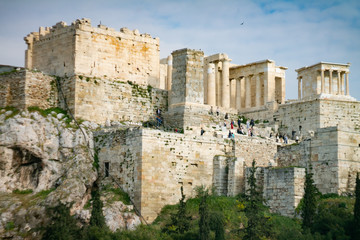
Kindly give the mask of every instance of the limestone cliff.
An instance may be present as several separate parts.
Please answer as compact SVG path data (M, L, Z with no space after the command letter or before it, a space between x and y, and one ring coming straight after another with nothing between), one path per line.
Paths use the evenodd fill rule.
M31 239L39 237L39 232L35 229L42 226L48 221L45 211L46 207L56 205L60 203L71 206L71 212L86 223L90 217L90 210L83 210L84 206L91 197L91 189L98 176L96 169L93 165L93 145L92 130L97 129L99 125L89 122L80 123L81 129L64 114L53 111L49 113L39 110L18 112L14 110L1 109L0 115L0 238ZM126 208L118 208L112 212L112 216L107 216L107 224L114 230L122 227L115 226L111 219L120 218L113 215L124 215L120 212ZM127 218L119 225L130 228L140 223L139 218L132 216L134 221L130 220L127 227ZM105 214L110 211L108 205L102 209Z

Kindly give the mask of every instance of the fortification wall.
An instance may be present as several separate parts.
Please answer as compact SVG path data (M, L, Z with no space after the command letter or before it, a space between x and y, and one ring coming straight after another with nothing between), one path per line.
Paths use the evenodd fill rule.
M94 77L105 77L116 78L127 81L128 80L141 84L149 84L158 88L160 87L159 38L153 38L148 34L140 34L138 30L131 31L126 28L122 28L119 32L105 26L92 27L90 19L81 19L74 22L68 27L65 22L60 22L50 28L40 28L39 32L34 32L25 37L28 47L26 54L26 67L32 69L38 69L49 75L63 76L84 75Z
M81 24L76 32L77 36L76 40L75 71L77 74L101 77L106 76L112 78L116 78L127 81L128 80L141 84L149 84L159 89L160 85L159 77L160 71L159 38L153 38L148 34L140 34L138 30L132 31L124 27L118 32L110 28L103 26L96 28L86 24Z
M37 106L44 109L51 107L57 106L57 95L55 79L54 77L46 75L40 72L31 71L24 69L20 69L9 73L4 73L0 75L0 106L3 107L8 106L12 106L20 109L24 109L30 106Z
M287 133L290 137L293 130L299 135L305 135L305 136L309 135L309 131L314 131L320 127L320 104L318 100L312 100L310 101L301 101L295 102L279 105L278 111L274 115L274 119L278 124L282 132Z
M233 195L244 191L244 166L250 166L252 159L256 158L259 166L267 166L270 160L274 157L276 150L276 145L272 142L262 139L258 139L242 136L232 141L228 139L216 138L212 136L174 133L157 130L136 128L131 130L108 130L103 136L103 142L111 142L111 144L100 144L99 157L100 165L104 166L105 162L109 162L110 174L116 178L123 186L126 191L130 191L130 196L140 196L136 200L142 214L148 221L153 221L164 205L177 203L180 198L180 186L184 187L185 194L190 197L195 195L194 187L202 185L209 186L217 186L229 195ZM224 172L226 168L228 164L227 177L219 177L218 172ZM219 165L215 160L220 158L227 159L225 164Z
M356 173L360 171L360 151L359 147L360 141L360 133L347 130L340 130L336 127L328 127L330 128L317 129L315 136L307 141L304 141L299 144L291 145L283 147L278 147L278 152L275 159L279 167L295 166L306 167L310 165L310 159L313 170L314 176L314 181L319 190L323 193L337 193L339 194L348 193L354 190Z
M63 22L59 22L51 28L45 28L47 29L40 28L39 32L34 32L25 37L25 40L28 45L26 52L25 66L30 69L36 69L50 75L63 76L70 76L74 75L75 67L75 47L76 29L75 25L68 26ZM87 51L91 51L90 47Z
M130 82L124 82L112 79L101 79L78 76L75 78L76 84L75 99L76 117L100 123L104 123L108 119L111 121L128 121L140 123L150 120L155 120L155 113L157 108L160 108L163 112L167 110L167 97L168 91L154 88L147 86L143 86Z
M257 167L255 174L256 182L259 189L263 193L263 197L266 201L266 205L269 206L271 212L280 214L284 216L293 217L295 216L295 210L303 196L304 192L305 174L305 168L293 167L276 168L266 167ZM245 175L246 189L249 189L249 184L246 182L250 175L250 167L245 168Z
M360 103L358 100L357 102L345 101L332 100L320 99L320 126L321 128L334 126L338 126L342 129L346 129L358 131L360 130Z
M338 163L339 175L338 173L339 179L339 194L345 193L354 192L356 176L357 172L360 172L360 132L352 130L343 130L338 132L338 157L339 161Z
M24 69L20 71L2 73L0 76L0 107L12 106L21 109L25 108L26 104L25 97L25 78L26 72Z
M125 192L127 192L137 208L141 211L141 187L142 181L141 177L142 169L142 150L143 146L142 137L142 132L137 128L126 128L122 129L104 129L101 131L94 133L95 147L99 161L99 172L100 178L102 178L104 182L108 181L112 182L112 176ZM107 163L108 165L109 176L106 175L105 170Z

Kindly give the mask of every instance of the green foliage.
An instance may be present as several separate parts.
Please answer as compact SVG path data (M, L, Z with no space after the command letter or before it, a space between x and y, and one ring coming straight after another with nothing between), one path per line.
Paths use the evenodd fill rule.
M259 189L256 183L256 179L255 174L257 169L255 160L253 160L251 169L250 170L250 175L248 179L249 188L247 191L246 200L244 211L247 218L247 225L245 228L245 232L244 239L254 240L257 239L262 239L269 238L272 234L272 225L269 217L265 216L265 212L266 208L264 205L264 200L262 196L262 192Z
M99 170L100 165L99 164L99 159L98 154L99 150L96 146L94 149L94 158L93 167L97 170Z
M35 197L38 198L38 197L42 199L45 199L51 192L55 190L55 188L52 188L48 190L43 190L35 194Z
M15 226L14 222L10 221L6 223L5 226L5 230L8 231L12 230L16 227Z
M199 210L199 214L200 218L199 223L199 239L202 240L208 240L210 235L210 231L209 212L207 200L209 196L209 190L202 186L203 187L198 188L197 191L197 195L200 199Z
M102 191L113 192L115 195L114 199L111 200L116 201L120 201L127 205L128 205L132 204L129 195L121 189L119 188L114 188L109 185L105 185Z
M311 227L313 225L317 207L317 199L319 194L318 190L314 184L313 177L312 179L313 174L306 169L305 182L304 190L303 205L301 210L302 224L304 230ZM311 167L310 165L310 169L311 171Z
M61 204L52 208L48 208L47 211L48 216L51 216L51 223L45 228L45 232L42 239L47 240L76 240L80 239L80 230L76 223L76 221L70 214L69 208Z
M92 193L92 209L90 221L90 226L95 226L101 228L102 228L106 227L105 220L102 210L103 206L103 204L100 198L100 193L98 188L95 183Z
M190 226L191 216L188 215L186 211L186 204L185 197L186 197L183 192L183 187L182 185L180 189L181 191L181 198L179 202L178 210L176 214L171 214L171 223L166 225L165 232L176 233L178 233L183 234L189 230Z
M12 193L17 194L29 194L33 192L33 191L34 190L30 189L23 190L16 189L12 191L14 192Z
M9 74L17 72L17 71L15 68L10 71L0 73L0 77L2 74L4 76L5 75L9 75Z
M115 233L113 239L116 240L169 240L176 239L158 230L153 226L140 225L135 231L131 231L127 230ZM188 239L191 240L191 238Z
M3 108L0 108L0 110L5 109L7 111L12 111L12 113L5 117L5 120L9 119L15 116L20 112L19 109L16 108L11 106L7 106Z
M337 201L337 199L333 199L321 201L318 205L317 212L310 227L313 233L318 233L323 236L326 236L326 239L350 239L350 228L353 217L349 207L345 201Z
M225 232L224 228L225 222L224 215L222 212L218 211L214 212L211 212L210 219L210 229L215 232L215 240L225 240Z
M354 234L353 232L354 239L360 239L360 180L359 173L357 173L356 182L355 192L355 196L354 215L354 219L353 224Z

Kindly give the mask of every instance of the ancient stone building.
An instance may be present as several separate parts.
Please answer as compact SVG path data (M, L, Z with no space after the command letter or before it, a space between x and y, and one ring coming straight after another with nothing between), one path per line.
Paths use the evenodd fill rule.
M30 34L24 39L28 45L26 52L26 69L7 66L0 66L0 107L11 106L24 109L30 106L45 108L59 106L71 111L75 117L106 125L94 133L103 181L111 181L110 175L127 191L141 213L148 221L152 221L164 205L176 203L180 197L180 186L184 187L186 196L194 196L194 188L200 185L215 186L219 194L232 196L245 191L246 171L254 158L261 169L257 177L272 210L291 217L302 196L305 167L313 166L315 183L323 193L334 193L345 194L353 191L355 175L360 169L360 103L349 95L349 64L320 63L298 69L299 93L298 99L285 102L285 75L286 67L278 66L271 59L239 65L233 63L226 53L218 53L207 56L202 51L190 49L175 50L165 59L159 59L159 39L124 28L117 31L102 25L92 27L89 19L80 19L68 26L61 22L50 28L40 28L39 32ZM236 121L239 116L259 120L254 129L256 138L234 133L234 138L228 138L228 133L236 130L229 128L231 119ZM270 132L286 134L291 138L299 137L300 144L285 145L275 141L274 137L269 138ZM157 129L141 127L155 124L156 109L161 109L162 125ZM205 129L205 135L200 135L200 128ZM228 119L223 118L227 112Z

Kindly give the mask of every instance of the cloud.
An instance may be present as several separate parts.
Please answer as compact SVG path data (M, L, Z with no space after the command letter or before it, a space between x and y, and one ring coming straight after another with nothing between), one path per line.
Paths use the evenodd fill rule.
M234 63L243 64L265 59L273 59L279 65L288 67L286 79L287 98L297 98L297 82L295 69L322 61L344 63L351 62L350 87L351 95L360 100L360 45L358 41L360 34L360 3L356 1L322 0L318 1L254 0L225 0L221 2L213 0L193 1L188 0L180 1L140 0L136 1L124 0L99 1L83 0L77 1L13 0L11 1L2 1L0 8L0 20L2 24L2 29L0 33L0 64L23 65L25 45L22 38L32 31L37 31L39 26L51 26L62 20L69 24L77 18L87 17L91 18L93 26L101 23L118 30L122 27L126 27L148 33L155 37L160 37L160 50L161 57L165 57L175 50L186 47L203 50L207 56L219 52L225 52L232 58Z

